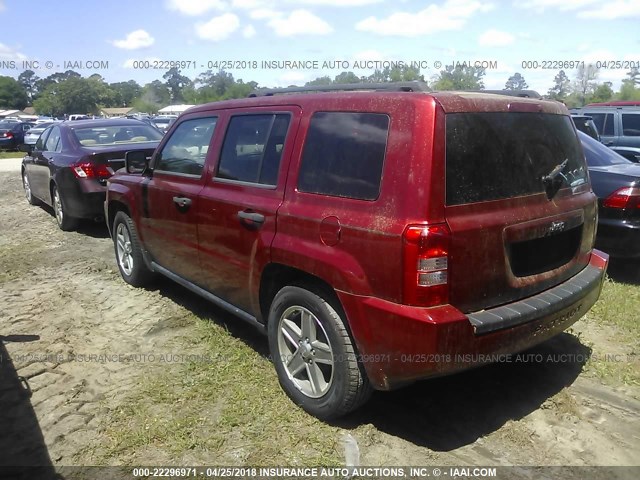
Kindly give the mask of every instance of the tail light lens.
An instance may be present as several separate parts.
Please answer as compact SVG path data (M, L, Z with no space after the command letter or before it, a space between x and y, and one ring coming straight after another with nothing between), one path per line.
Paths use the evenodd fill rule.
M607 208L618 209L640 209L640 187L625 187L617 190L604 200L603 206Z
M5 132L3 135L4 138L13 138L13 133L11 132Z
M73 164L69 167L73 170L72 171L77 178L107 178L113 175L113 171L108 165L102 164L96 164L88 162L79 163Z
M429 226L408 226L403 233L403 264L404 268L403 303L409 305L429 307L448 303L449 291L449 276L448 265L451 233L445 224Z

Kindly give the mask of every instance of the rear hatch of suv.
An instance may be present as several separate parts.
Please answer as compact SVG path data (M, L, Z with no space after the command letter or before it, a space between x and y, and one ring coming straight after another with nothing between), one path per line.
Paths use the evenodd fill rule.
M588 264L595 234L596 202L590 187L583 153L570 117L564 107L551 102L472 94L435 96L445 113L446 135L446 200L445 215L451 234L449 257L449 302L465 313L475 312L516 301L557 285L579 272Z

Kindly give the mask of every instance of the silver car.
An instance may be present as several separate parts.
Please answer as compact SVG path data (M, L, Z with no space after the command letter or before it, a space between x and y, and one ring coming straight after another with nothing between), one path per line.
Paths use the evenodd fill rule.
M29 145L35 145L35 144L42 133L45 129L57 122L48 122L46 123L41 123L34 126L29 131L25 133L24 140L24 144Z

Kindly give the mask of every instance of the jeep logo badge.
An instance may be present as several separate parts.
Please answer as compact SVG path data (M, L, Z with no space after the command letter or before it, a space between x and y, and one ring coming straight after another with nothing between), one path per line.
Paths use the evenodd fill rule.
M562 232L565 228L566 223L562 221L553 221L547 231L547 235L551 235L557 233Z

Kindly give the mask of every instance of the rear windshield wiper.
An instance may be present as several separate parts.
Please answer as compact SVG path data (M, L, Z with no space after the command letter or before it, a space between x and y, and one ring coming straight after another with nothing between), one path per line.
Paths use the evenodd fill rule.
M544 186L546 194L550 201L557 193L562 186L563 181L568 181L563 172L569 162L568 158L561 163L554 167L554 169L548 174L542 177L542 182Z

